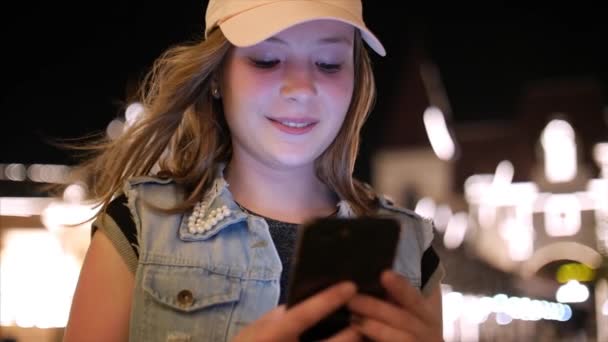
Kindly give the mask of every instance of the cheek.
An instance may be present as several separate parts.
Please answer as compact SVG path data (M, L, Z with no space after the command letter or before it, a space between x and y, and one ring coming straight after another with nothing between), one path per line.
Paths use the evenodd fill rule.
M230 73L225 75L223 86L223 97L224 113L230 124L238 118L242 119L247 113L255 109L256 103L256 99L263 98L260 93L263 88L255 85L259 83L252 76L240 69L237 65L233 65Z
M231 108L240 112L244 110L249 112L253 111L255 112L259 111L264 104L269 98L269 93L272 91L273 81L266 78L250 74L252 73L240 72L238 79L232 80L230 88L232 93L230 98Z
M270 77L260 75L255 73L250 70L245 70L240 72L238 77L232 81L233 85L239 88L242 95L245 96L254 96L257 94L261 94L268 91L272 82Z
M336 82L332 82L327 84L322 90L328 102L332 108L332 112L339 114L343 117L346 113L350 105L354 88L353 79L347 77Z

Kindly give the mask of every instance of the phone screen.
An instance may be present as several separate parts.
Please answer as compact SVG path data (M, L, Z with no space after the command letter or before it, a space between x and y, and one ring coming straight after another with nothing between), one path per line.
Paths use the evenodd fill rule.
M351 280L357 284L358 291L381 298L385 298L385 292L380 283L380 275L384 270L392 268L400 233L400 225L398 221L385 217L364 217L360 218L321 218L300 227L288 289L287 302L288 308L316 293L340 281ZM323 339L331 336L348 326L351 314L343 307L320 322L301 336L301 341L309 341Z

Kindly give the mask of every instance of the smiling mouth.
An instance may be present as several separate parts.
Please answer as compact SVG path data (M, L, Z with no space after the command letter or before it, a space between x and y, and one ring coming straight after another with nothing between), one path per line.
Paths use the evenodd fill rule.
M270 118L266 118L276 127L281 131L289 134L293 134L297 135L306 133L312 130L312 128L319 122L309 119L288 119Z

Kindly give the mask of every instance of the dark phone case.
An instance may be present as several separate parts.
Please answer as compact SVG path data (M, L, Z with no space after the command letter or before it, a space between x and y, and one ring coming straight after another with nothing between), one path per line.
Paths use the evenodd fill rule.
M400 230L400 224L394 219L382 217L364 217L355 219L333 218L322 218L300 227L288 289L287 308L292 306L321 290L343 280L350 280L356 283L360 292L381 298L385 298L385 292L379 281L381 272L393 266ZM300 341L314 341L330 337L349 325L350 314L344 306L301 335Z

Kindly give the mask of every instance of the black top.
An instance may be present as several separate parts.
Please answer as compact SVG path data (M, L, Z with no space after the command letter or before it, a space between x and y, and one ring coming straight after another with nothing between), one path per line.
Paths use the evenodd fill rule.
M296 242L298 225L293 223L289 223L276 220L256 214L254 214L264 218L267 222L269 227L269 231L281 261L283 268L280 280L280 285L281 291L279 300L279 304L283 304L286 300L287 289L292 255L294 251ZM107 215L111 217L118 226L132 247L136 256L139 257L137 245L137 230L129 209L127 206L127 199L124 194L111 201L106 211ZM431 276L439 266L439 258L431 245L423 254L421 262L421 289L426 284Z
M297 224L283 222L264 217L267 222L269 227L269 231L274 243L281 261L283 269L280 279L280 286L281 290L280 293L279 304L282 304L286 301L287 297L288 280L290 272L291 259L295 248L297 235Z

